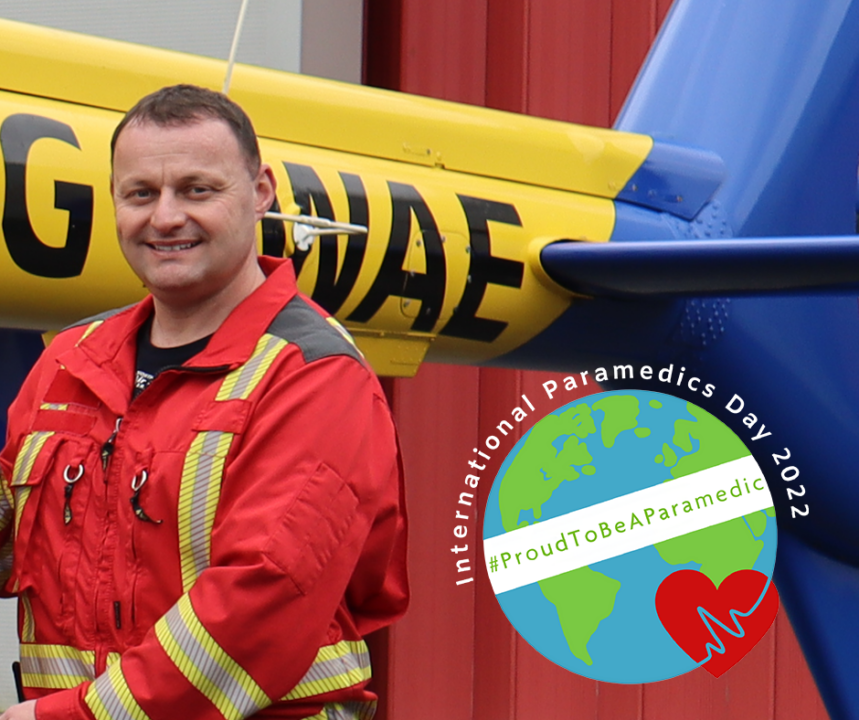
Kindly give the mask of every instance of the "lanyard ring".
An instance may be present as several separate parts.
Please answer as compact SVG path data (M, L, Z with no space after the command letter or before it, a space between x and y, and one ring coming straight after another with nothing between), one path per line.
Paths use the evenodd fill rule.
M76 476L71 477L70 472L72 465L67 465L63 472L63 476L64 480L67 484L72 485L80 480L84 472L84 468L83 464L79 464Z
M145 469L141 471L140 476L136 475L134 476L131 483L131 488L134 493L138 493L147 481L148 477L148 471Z

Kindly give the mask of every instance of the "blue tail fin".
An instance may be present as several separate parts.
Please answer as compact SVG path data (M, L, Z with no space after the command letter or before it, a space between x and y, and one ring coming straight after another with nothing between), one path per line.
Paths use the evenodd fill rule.
M730 0L707 2L677 0L617 121L616 128L653 135L656 139L702 147L721 155L728 175L716 197L727 213L734 236L844 235L856 231L856 182L859 145L859 3L848 0Z

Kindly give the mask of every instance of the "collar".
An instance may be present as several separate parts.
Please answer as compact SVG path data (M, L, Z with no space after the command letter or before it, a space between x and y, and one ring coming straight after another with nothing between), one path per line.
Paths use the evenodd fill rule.
M259 256L258 261L266 277L265 282L239 304L215 332L204 350L187 363L187 367L201 368L228 367L233 368L245 363L251 356L261 336L271 324L276 316L297 293L295 274L291 260Z
M103 324L72 348L57 356L57 361L82 380L115 412L123 413L129 402L134 373L137 333L140 327L153 312L153 300L150 294L140 302L107 318ZM185 365L200 370L229 370L244 364L251 356L260 338L281 310L297 293L295 274L291 260L259 256L258 261L266 277L265 282L239 304L215 332L204 350Z

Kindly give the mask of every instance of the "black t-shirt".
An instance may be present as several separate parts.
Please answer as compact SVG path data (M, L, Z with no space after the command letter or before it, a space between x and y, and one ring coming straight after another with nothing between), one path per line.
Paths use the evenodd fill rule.
M168 368L181 366L206 347L211 335L181 346L166 348L160 348L152 345L150 336L152 324L152 316L140 328L137 338L137 354L135 384L133 398L137 397L152 381L159 373Z

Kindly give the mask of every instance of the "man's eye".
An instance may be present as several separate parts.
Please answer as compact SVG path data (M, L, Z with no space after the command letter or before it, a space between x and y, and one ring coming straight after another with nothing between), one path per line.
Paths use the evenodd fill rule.
M211 188L204 186L192 186L188 191L191 196L199 196L207 194L211 192Z
M137 189L130 192L130 197L136 200L144 200L148 199L152 196L152 192L147 189Z

